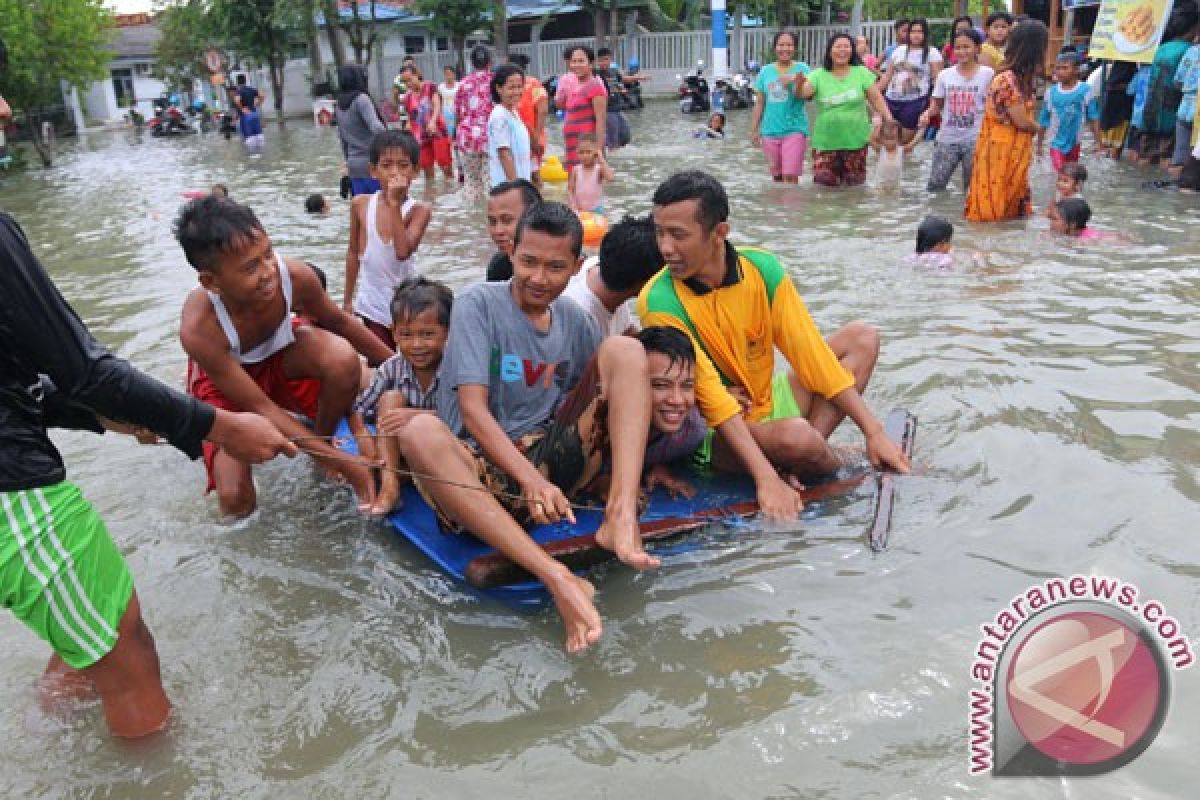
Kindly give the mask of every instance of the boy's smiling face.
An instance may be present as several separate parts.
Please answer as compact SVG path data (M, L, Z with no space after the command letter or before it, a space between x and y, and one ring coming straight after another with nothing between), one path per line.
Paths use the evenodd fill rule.
M647 366L651 384L652 412L651 424L654 429L662 433L670 434L678 432L695 403L695 363L678 359L673 360L666 353L647 351Z
M211 269L201 269L198 274L201 285L208 290L217 292L227 304L247 306L271 303L280 291L279 275L276 266L276 258L268 236L260 230L254 237L240 237L234 240L231 247L218 253Z
M407 359L414 369L423 371L435 369L442 360L449 329L438 318L437 308L430 307L406 318L394 320L393 335L398 350Z
M574 252L570 235L558 236L526 228L515 246L512 258L514 274L511 283L511 289L514 299L526 315L541 314L562 294L571 278L579 269L582 259Z

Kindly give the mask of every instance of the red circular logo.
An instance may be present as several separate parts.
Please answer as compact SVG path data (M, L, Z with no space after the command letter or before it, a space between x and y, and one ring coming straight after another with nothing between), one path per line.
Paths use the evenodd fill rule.
M1158 718L1165 690L1156 656L1137 630L1106 614L1080 611L1064 613L1042 624L1023 640L1010 663L1005 686L1011 717L1022 735L1032 746L1050 758L1070 764L1091 765L1117 758L1139 746Z

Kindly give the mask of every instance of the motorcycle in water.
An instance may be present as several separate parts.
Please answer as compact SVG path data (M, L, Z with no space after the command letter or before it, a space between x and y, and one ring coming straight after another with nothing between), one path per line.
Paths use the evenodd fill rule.
M753 88L743 73L737 73L729 78L719 78L715 81L714 98L714 104L717 109L725 110L749 109L753 104Z
M704 63L701 59L694 70L685 76L676 76L682 82L679 88L680 106L681 113L693 113L709 111L711 107L711 99L709 85L703 75L703 67Z
M147 126L151 134L156 137L181 135L196 133L196 129L189 124L179 106L178 98L174 97L169 99L159 98L153 102L156 114L153 118L147 121Z

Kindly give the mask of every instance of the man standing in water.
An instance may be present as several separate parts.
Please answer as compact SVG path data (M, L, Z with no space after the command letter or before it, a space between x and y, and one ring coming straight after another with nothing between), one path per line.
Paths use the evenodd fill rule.
M699 407L715 434L710 451L713 465L722 470L745 470L755 479L760 507L769 517L794 518L801 508L801 499L781 478L777 469L790 477L829 474L842 464L826 440L846 415L852 418L866 437L867 453L873 464L908 472L908 461L860 396L875 366L879 345L876 329L854 321L824 340L782 265L772 254L753 248L736 248L729 243L728 198L722 185L708 173L693 171L674 174L660 185L653 196L653 212L658 244L667 266L644 287L637 303L644 326L669 325L691 335L697 348L696 394ZM792 374L773 374L777 346L792 366Z
M7 213L0 216L0 601L55 650L38 689L45 703L99 694L110 731L119 737L140 737L162 729L171 707L162 686L155 643L142 618L130 571L97 513L65 475L63 460L46 434L50 426L103 432L104 428L160 435L193 459L199 456L203 439L248 462L263 462L278 454L295 455L297 449L268 421L256 415L218 411L143 375L95 341L36 260L21 229Z

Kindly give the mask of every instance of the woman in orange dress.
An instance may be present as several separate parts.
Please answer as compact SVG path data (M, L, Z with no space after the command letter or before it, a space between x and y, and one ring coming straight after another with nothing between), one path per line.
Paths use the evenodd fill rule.
M1034 151L1034 136L1038 129L1035 114L1035 81L1043 75L1048 32L1044 24L1036 20L1024 20L1010 32L1005 58L989 88L984 117L976 149L971 181L966 201L965 217L971 221L996 221L1026 217L1033 214L1028 174Z

